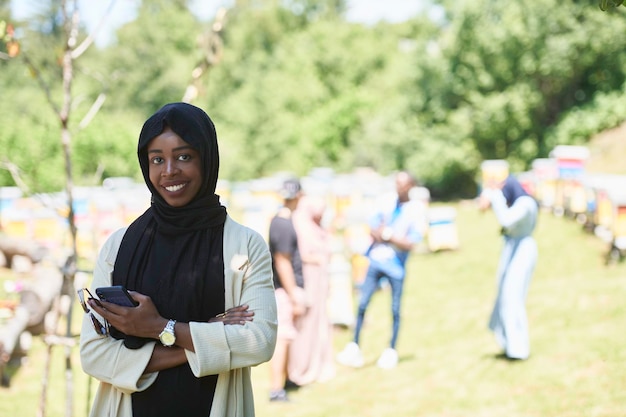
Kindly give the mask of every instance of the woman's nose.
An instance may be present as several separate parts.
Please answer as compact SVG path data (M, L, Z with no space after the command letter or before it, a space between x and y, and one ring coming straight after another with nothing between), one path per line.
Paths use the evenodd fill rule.
M162 176L170 176L175 174L178 172L178 168L174 160L166 160L163 166Z

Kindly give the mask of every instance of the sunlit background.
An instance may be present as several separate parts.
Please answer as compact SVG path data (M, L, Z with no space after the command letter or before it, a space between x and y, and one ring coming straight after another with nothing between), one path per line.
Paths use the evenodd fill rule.
M14 344L16 359L0 351L0 376L5 387L0 388L0 410L23 416L37 406L49 346L73 346L81 313L72 312L73 299L57 277L72 276L71 286L87 285L98 250L111 232L132 222L150 203L136 161L138 131L146 118L166 102L186 100L206 110L216 124L220 149L220 178L217 191L232 217L266 236L270 219L282 203L278 191L285 177L299 176L305 192L327 200L324 224L333 234L332 284L328 310L336 327L336 346L348 340L354 316L354 301L366 264L363 254L369 242L366 220L378 199L393 198L393 173L410 170L420 182L411 195L425 204L427 231L409 266L406 339L401 340L398 374L379 374L371 365L358 374L339 367L334 381L301 390L283 415L298 416L334 415L471 416L625 416L623 339L626 236L626 88L625 7L600 9L596 2L541 0L507 3L490 1L266 0L208 1L156 0L78 1L80 24L72 35L56 1L0 0L0 239L4 267L0 269L0 344ZM494 350L485 328L486 308L491 299L499 239L494 218L477 214L474 201L487 177L504 173L515 175L542 206L537 235L541 256L529 298L531 330L538 353L524 368L510 368L486 359ZM45 281L64 297L49 296L33 304L70 316L52 326L41 316L18 340L7 337L6 329L24 322L23 300ZM261 416L281 415L266 402L266 367L259 367L254 382ZM374 347L386 336L387 305L381 302L370 320ZM63 386L60 370L49 394L50 415L62 415ZM78 404L88 403L93 388L74 362ZM53 258L53 278L43 280L38 268L44 255ZM82 42L97 30L94 43L81 51Z

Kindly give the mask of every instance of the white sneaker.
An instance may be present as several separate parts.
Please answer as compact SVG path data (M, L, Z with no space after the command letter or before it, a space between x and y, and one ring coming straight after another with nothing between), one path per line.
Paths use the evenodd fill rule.
M396 350L391 348L386 348L383 352L377 362L377 367L384 369L392 369L396 367L398 362L398 354Z
M364 361L359 346L353 342L349 342L346 346L342 351L337 354L337 360L340 364L351 367L358 368L362 367L364 365Z

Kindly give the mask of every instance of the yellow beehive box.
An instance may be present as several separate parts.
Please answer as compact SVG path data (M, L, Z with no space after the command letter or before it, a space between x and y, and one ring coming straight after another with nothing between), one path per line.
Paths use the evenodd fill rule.
M505 180L509 174L509 165L507 161L503 160L486 160L481 163L481 173L482 183L485 185L492 184L496 184L501 182Z

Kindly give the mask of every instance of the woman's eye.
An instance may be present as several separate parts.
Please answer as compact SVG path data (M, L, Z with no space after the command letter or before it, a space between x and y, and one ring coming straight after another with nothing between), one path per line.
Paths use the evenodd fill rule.
M155 164L159 164L164 160L160 157L153 157L151 160L152 163Z
M179 155L178 159L182 161L187 161L191 159L191 156L187 154L183 154Z

